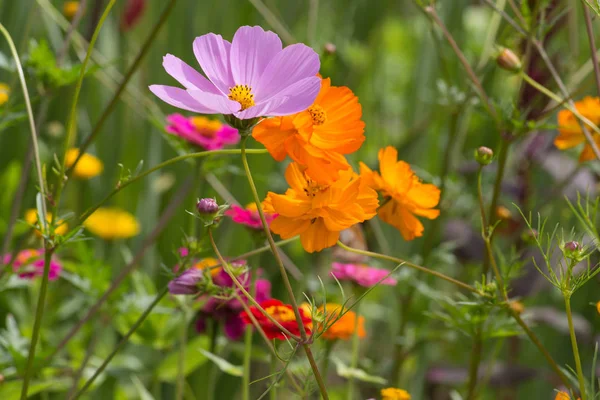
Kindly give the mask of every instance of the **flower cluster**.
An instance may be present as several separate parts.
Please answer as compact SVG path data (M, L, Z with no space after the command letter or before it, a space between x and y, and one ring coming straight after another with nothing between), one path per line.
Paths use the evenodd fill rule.
M238 29L231 43L212 33L195 38L193 47L194 53L206 77L173 55L165 55L163 62L164 69L184 87L150 85L150 90L165 102L178 108L203 114L222 114L228 123L241 129L244 137L251 132L254 139L263 144L275 160L282 161L288 156L292 161L284 174L290 187L283 195L269 192L263 203L264 211L272 216L271 230L285 239L299 235L306 252L320 251L336 244L341 231L379 215L381 219L397 228L407 241L423 235L424 228L416 216L432 219L438 216L439 189L433 185L421 183L407 163L397 160L397 152L392 146L380 151L380 173L374 172L361 162L361 175L353 171L345 156L357 151L365 140L362 109L357 97L349 88L332 85L331 80L318 75L320 64L318 55L304 44L293 44L284 49L277 35L258 27L245 26ZM167 130L207 149L222 147L227 142L219 138L220 123L199 117L186 118L176 113L170 117ZM235 221L255 229L262 227L256 210L234 206L227 214ZM381 192L386 201L380 206L377 191Z
M21 279L32 279L39 276L40 278L44 273L44 249L25 249L17 253L12 264L13 270ZM51 281L58 279L62 268L61 264L56 259L52 258L50 262L48 279ZM12 258L12 254L7 254L1 257L4 265L8 264Z

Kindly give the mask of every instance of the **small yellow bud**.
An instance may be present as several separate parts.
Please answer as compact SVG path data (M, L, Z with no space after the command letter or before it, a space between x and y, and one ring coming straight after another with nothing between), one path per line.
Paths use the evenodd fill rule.
M496 59L498 66L506 70L513 72L517 72L521 70L522 66L520 59L516 55L515 53L508 49L503 48L498 55Z
M79 1L66 1L63 5L63 15L69 20L73 19L77 12L80 6Z
M514 312L519 315L523 313L525 309L525 306L520 302L516 300L514 300L509 302L509 306L513 312L514 310Z
M0 83L0 106L1 106L7 102L9 98L10 93L10 89L9 86L3 83Z

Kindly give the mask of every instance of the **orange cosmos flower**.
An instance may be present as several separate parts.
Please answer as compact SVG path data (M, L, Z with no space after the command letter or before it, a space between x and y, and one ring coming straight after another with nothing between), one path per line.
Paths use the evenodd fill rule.
M570 395L566 392L562 391L558 391L555 397L555 400L571 400L571 399ZM580 398L576 399L579 400L580 400Z
M334 181L338 178L340 170L349 170L349 166L343 155L354 152L359 149L365 139L364 134L365 123L361 120L362 110L357 98L348 87L332 87L329 79L322 79L320 92L312 106L305 111L289 116L266 119L256 126L253 131L253 137L265 146L274 158L278 161L283 161L288 154L293 160L306 167L306 174L317 183L328 184Z
M286 171L285 176L290 188L283 195L269 192L263 206L265 211L278 215L271 224L271 230L285 239L300 235L301 242L305 250L310 253L335 245L342 230L369 219L375 215L378 204L377 193L366 185L360 177L351 170L341 171L339 179L330 185L320 185L305 174L305 168L294 162L289 165Z
M356 313L353 311L346 311L342 317L338 319L338 317L342 309L341 304L331 303L327 303L326 305L318 308L318 313L322 315L323 323L325 325L331 325L322 335L323 338L329 340L334 340L338 339L347 340L353 336L356 330L358 337L363 338L365 337L364 321L364 316L358 316L358 322ZM332 320L336 323L331 324Z
M586 141L585 137L576 117L570 110L561 110L558 114L559 135L555 138L554 143L557 148L562 150L574 147ZM587 97L580 101L575 103L575 107L580 114L596 125L600 125L600 98L594 97ZM586 143L578 161L583 162L595 159L595 156L590 145ZM598 146L600 146L600 137L588 128Z
M364 163L360 163L361 175L366 183L383 194L388 200L378 209L378 215L383 221L392 225L400 231L405 240L410 240L422 236L424 228L422 224L415 215L433 219L439 217L439 210L432 208L438 205L441 191L433 184L422 184L407 162L397 160L397 150L390 146L380 150L378 156L381 174L371 171Z

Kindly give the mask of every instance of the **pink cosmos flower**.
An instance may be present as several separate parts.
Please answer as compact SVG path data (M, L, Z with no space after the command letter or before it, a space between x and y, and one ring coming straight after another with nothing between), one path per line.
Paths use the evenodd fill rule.
M331 274L339 280L350 280L364 287L372 287L389 274L389 270L370 267L363 264L347 264L335 262L332 265L332 269ZM397 284L397 280L389 277L380 282L384 285L394 286Z
M17 273L20 278L27 279L32 279L37 276L43 276L44 268L44 249L25 249L18 253L13 263L13 269L15 273ZM58 262L53 259L50 264L49 273L49 280L52 281L58 279L62 267ZM3 264L8 264L11 258L11 254L7 254L3 256Z
M166 118L169 123L166 127L166 131L182 138L192 144L200 147L206 150L217 150L223 148L224 146L238 143L240 139L237 129L233 128L218 121L209 119L205 117L191 117L187 118L180 114L171 114Z
M319 57L312 49L303 44L293 44L283 49L281 41L276 34L258 27L243 26L237 30L231 43L218 35L211 33L196 38L192 46L196 58L207 78L175 56L168 54L163 58L163 68L185 88L160 85L153 85L148 88L162 100L175 107L202 114L232 114L239 119L249 119L262 116L282 116L304 111L313 103L320 89L320 78L316 76L320 67Z
M244 225L252 229L260 230L263 229L262 222L259 215L257 207L255 203L250 203L244 208L237 205L232 205L225 213L225 215L231 217L234 222ZM274 214L265 213L265 218L268 225L272 222L272 220L278 215Z

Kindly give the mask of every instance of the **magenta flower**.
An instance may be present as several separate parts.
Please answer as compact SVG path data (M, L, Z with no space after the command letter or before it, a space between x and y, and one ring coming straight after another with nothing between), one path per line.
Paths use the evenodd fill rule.
M206 320L211 319L215 321L222 322L225 335L232 340L238 340L243 334L245 326L240 316L243 307L239 300L234 298L228 299L223 299L216 297L210 297L202 307L196 325L197 332L203 333L206 328ZM259 303L270 298L271 292L271 285L269 281L264 279L257 279L255 282L255 298ZM224 270L220 270L218 274L213 277L213 282L219 286L229 288L234 287L234 283L228 274ZM236 278L242 283L246 290L250 290L250 273L246 272ZM241 291L237 290L237 293L240 298L247 302Z
M13 263L13 271L18 274L19 277L25 279L32 279L38 276L43 276L44 270L44 249L25 249L18 253ZM58 278L62 269L61 264L54 259L52 259L49 268L49 280L54 281ZM11 258L11 254L7 254L3 256L3 264L8 264Z
M206 150L217 150L222 148L227 145L232 145L239 142L240 136L237 129L231 127L216 120L212 120L205 117L191 117L187 118L180 114L171 114L166 118L169 123L166 127L166 131L180 137L193 145L200 147Z
M252 229L261 230L263 229L262 222L259 215L257 207L255 203L250 203L244 208L237 205L232 205L225 213L225 215L231 217L234 222L244 225ZM265 213L265 218L268 226L276 216L276 214Z
M320 67L319 57L312 49L303 44L294 44L282 49L282 42L276 34L258 27L243 26L237 30L231 43L218 35L211 33L196 38L193 44L193 50L196 58L207 78L175 56L168 54L163 58L163 68L185 88L160 85L150 85L150 90L163 101L178 108L203 114L232 114L239 119L249 119L262 116L282 116L304 111L313 103L320 89L320 79L316 76Z
M335 262L332 265L332 269L331 274L336 278L340 280L349 280L354 282L363 287L371 287L378 283L382 279L386 277L390 272L389 270L370 267L363 264L347 264ZM397 284L397 280L389 277L380 282L384 285L394 286Z

